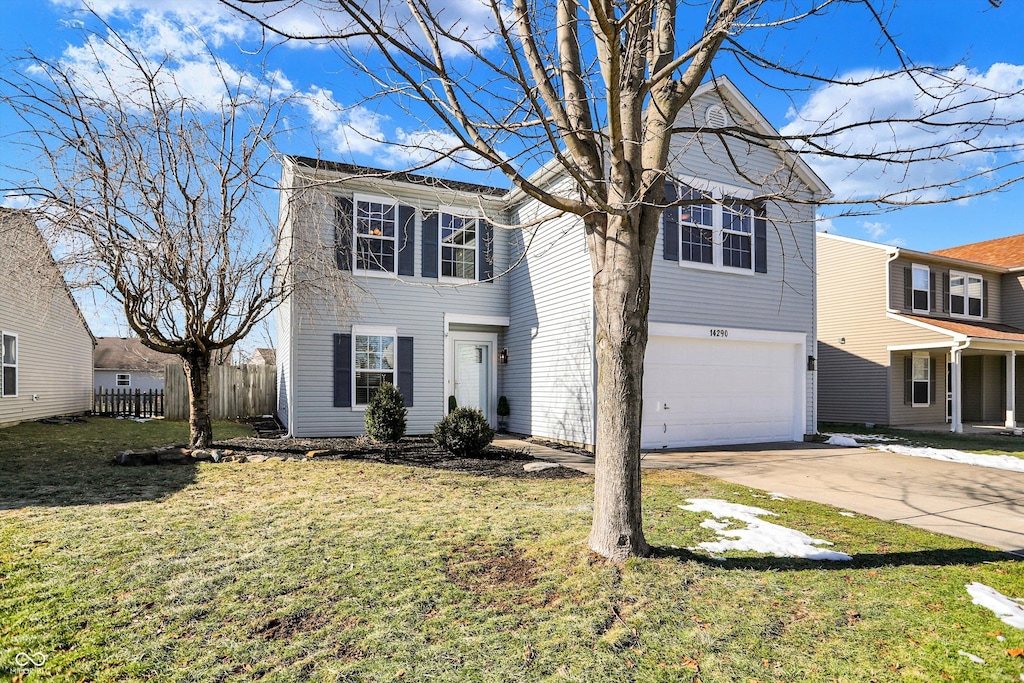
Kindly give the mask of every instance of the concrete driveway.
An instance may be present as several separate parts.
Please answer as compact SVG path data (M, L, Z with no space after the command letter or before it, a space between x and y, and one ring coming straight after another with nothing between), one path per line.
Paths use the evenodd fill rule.
M835 506L847 510L989 545L1024 556L1024 473L1020 473L893 454L861 448L841 448L816 444L792 443L717 448L713 451L695 450L664 451L645 454L642 465L644 469L685 469L743 485ZM534 447L530 449L535 456L593 473L592 458Z

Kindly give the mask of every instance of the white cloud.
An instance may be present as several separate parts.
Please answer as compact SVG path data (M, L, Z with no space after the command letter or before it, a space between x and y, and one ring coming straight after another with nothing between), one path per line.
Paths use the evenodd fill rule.
M823 156L808 157L808 161L832 188L837 199L869 199L896 193L895 199L919 201L944 199L991 182L992 178L980 178L949 187L968 176L988 173L1009 158L989 151L994 145L1012 148L1012 159L1019 163L1024 159L1024 65L994 64L984 73L962 66L928 75L918 73L917 80L927 93L922 93L908 74L881 74L865 71L849 73L840 79L846 83L823 86L798 109L789 113L790 122L780 130L785 135L824 133L827 147L845 154L880 155L919 148L913 158L926 160L910 164L863 161ZM926 117L935 125L884 122L896 118L919 119ZM867 121L881 121L875 125L838 130L845 126ZM977 125L985 120L1002 124L991 126ZM854 83L878 76L886 76L858 85Z
M9 193L5 195L0 203L1 207L13 209L24 209L33 206L35 203L29 195Z
M861 225L871 240L880 240L885 236L890 225L880 222L875 222L861 221Z
M835 225L834 217L829 217L822 214L817 214L815 218L816 226L817 230L821 232L826 232L834 234L838 234L839 232Z

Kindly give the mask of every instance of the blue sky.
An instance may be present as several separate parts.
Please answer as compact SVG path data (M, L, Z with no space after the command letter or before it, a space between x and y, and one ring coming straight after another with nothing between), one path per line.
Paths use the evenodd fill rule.
M363 103L360 96L370 91L369 85L344 65L330 49L280 46L263 53L269 67L280 72L295 89L306 94L312 104L295 109L294 122L307 128L290 136L283 144L286 153L316 155L318 146L326 158L378 166L403 167L413 158L401 149L382 144L383 140L413 143L424 138L443 139L444 133L410 117L389 102ZM1005 0L999 9L991 8L987 0L907 0L893 9L889 1L882 3L890 31L913 60L920 64L961 68L1018 89L1024 86L1018 79L1024 72L1024 44L1019 35L1024 23L1024 1ZM829 226L832 232L926 251L1023 232L1024 185L1014 189L956 204L912 207L875 216L835 218ZM216 45L220 56L244 70L254 60L238 48L259 46L252 26L230 16L211 0L95 0L91 5L117 29L133 31L153 49L180 52L184 63L194 45L194 35L181 31L182 23L198 27L198 32ZM843 7L828 16L810 18L794 29L772 32L764 41L763 50L829 75L896 68L895 56L879 47L876 29L863 11ZM0 0L0 49L5 59L28 45L43 57L65 56L81 45L82 35L75 27L81 0ZM830 95L825 92L796 92L789 98L765 88L735 67L728 59L721 59L714 70L731 78L773 126L783 129L798 112L805 112ZM836 191L873 182L863 170L845 175L833 168L818 170ZM882 105L885 94L868 89L856 95L858 112ZM449 10L471 16L475 9L473 0L444 0ZM471 177L468 170L451 171L460 178L507 185L500 177ZM16 155L5 134L0 140L0 158ZM8 112L0 111L0 129L9 134L13 125ZM1018 101L1016 115L1024 118L1024 102ZM993 70L996 64L1014 65L1014 69ZM312 17L295 14L298 25ZM98 334L114 333L99 323Z

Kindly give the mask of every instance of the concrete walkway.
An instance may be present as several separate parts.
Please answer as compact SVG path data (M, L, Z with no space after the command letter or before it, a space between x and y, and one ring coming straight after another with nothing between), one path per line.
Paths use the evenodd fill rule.
M691 449L648 453L643 458L642 469L682 469L697 472L742 485L836 506L853 512L902 523L1007 550L1024 557L1024 473L1020 473L875 451L863 448L840 448L815 444L791 443L724 447L711 451ZM593 474L593 458L535 445L525 441L502 438L499 445L526 449L535 457Z

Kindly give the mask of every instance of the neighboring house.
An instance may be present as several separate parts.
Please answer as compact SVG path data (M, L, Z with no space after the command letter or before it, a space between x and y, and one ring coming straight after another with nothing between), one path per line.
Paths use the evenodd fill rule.
M166 366L171 365L181 365L181 359L177 355L158 352L144 345L139 338L99 337L97 341L94 357L94 389L115 390L137 390L144 391L164 389ZM212 361L214 365L229 363L231 356L232 348L215 351Z
M953 431L961 431L966 423L1014 427L1018 422L1016 407L1024 403L1024 234L927 253L821 233L818 238L819 417L820 421L893 425L949 425Z
M99 337L97 341L94 357L94 385L97 390L163 390L165 381L165 366L181 363L179 356L158 352L144 345L139 338Z
M30 420L89 411L92 406L92 354L94 339L43 237L28 213L0 207L0 366L0 426Z
M581 219L568 215L537 224L550 210L517 191L291 157L284 168L283 228L302 243L319 240L335 250L338 269L352 275L352 306L340 311L331 298L291 297L279 309L277 344L280 417L295 437L363 434L363 409L381 381L393 382L401 389L408 408L408 433L430 433L453 395L460 406L479 407L493 424L498 396L509 398L509 431L582 444L594 444L597 378L591 269ZM735 144L727 151L743 165L743 177L763 177L773 187L796 188L802 202L753 206L732 200L752 200L763 192L734 172L721 140L676 136L671 193L702 192L716 202L667 210L651 277L650 338L646 363L642 441L644 448L801 439L815 430L813 351L815 339L815 201L829 192L822 181L794 155ZM772 135L773 129L727 79L703 86L679 118L684 125L733 121ZM533 176L538 184L565 189L569 181L548 166ZM501 225L533 226L509 231Z
M248 362L251 365L276 365L276 353L274 348L256 348Z

